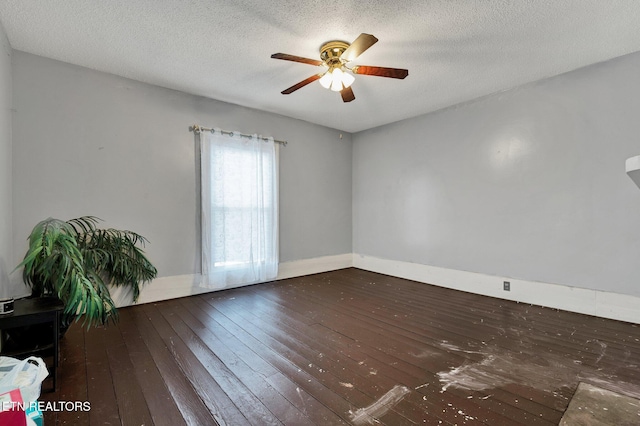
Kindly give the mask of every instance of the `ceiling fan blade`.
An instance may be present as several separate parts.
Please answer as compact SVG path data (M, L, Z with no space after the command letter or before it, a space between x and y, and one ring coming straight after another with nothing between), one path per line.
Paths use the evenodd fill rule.
M342 99L345 103L348 102L355 100L355 96L351 87L346 87L340 92L342 97Z
M288 88L281 92L282 94L286 95L291 93L317 80L323 75L321 74L316 74Z
M403 79L408 76L408 70L404 69L391 68L371 66L366 66L362 65L353 67L352 71L354 74L369 75L385 77L400 79Z
M348 62L354 60L374 44L379 40L376 37L370 34L362 33L342 54L340 58Z
M276 53L272 55L271 54L271 58L285 60L302 63L319 66L323 64L323 62L319 60L316 60L287 54L283 53Z

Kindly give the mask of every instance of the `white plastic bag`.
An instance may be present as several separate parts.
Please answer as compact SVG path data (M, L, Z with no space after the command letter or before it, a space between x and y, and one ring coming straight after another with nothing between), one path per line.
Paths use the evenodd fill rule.
M0 356L0 394L16 389L20 389L24 403L27 404L34 402L39 398L41 390L41 383L49 374L45 363L42 358L32 356L22 360L9 357L4 357Z

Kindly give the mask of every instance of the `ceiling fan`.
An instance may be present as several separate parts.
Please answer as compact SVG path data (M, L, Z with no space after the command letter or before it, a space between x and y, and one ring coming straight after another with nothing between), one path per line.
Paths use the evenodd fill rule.
M400 79L404 79L408 74L408 70L404 69L359 65L349 67L348 63L354 60L379 40L372 35L363 33L350 44L346 42L334 40L324 43L320 48L320 60L312 59L281 53L272 54L271 58L303 63L323 67L322 71L284 90L282 94L287 95L319 79L322 86L333 91L339 91L344 102L352 102L355 98L351 85L355 79L351 74L368 75Z

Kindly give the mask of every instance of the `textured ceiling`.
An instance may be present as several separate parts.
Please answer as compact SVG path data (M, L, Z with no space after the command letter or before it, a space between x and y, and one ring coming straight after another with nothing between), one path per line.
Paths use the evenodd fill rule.
M0 19L15 49L194 94L277 113L350 132L354 132L430 112L474 98L640 50L640 0L379 0L368 2L349 0L300 1L222 0L0 0ZM282 52L316 59L321 43L334 39L353 41L362 31L376 36L380 41L353 63L410 69L405 81L357 75L353 88L357 100L345 105L338 94L322 88L317 82L285 97L280 91L318 72L314 66L271 59L271 53Z

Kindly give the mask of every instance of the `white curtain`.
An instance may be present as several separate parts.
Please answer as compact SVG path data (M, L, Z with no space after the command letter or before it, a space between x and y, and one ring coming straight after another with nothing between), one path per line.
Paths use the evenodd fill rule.
M250 138L240 136L239 131L227 136L218 130L200 133L201 159L202 247L202 286L213 288L226 288L272 280L278 275L278 202L277 147L272 138L267 141L254 135Z

